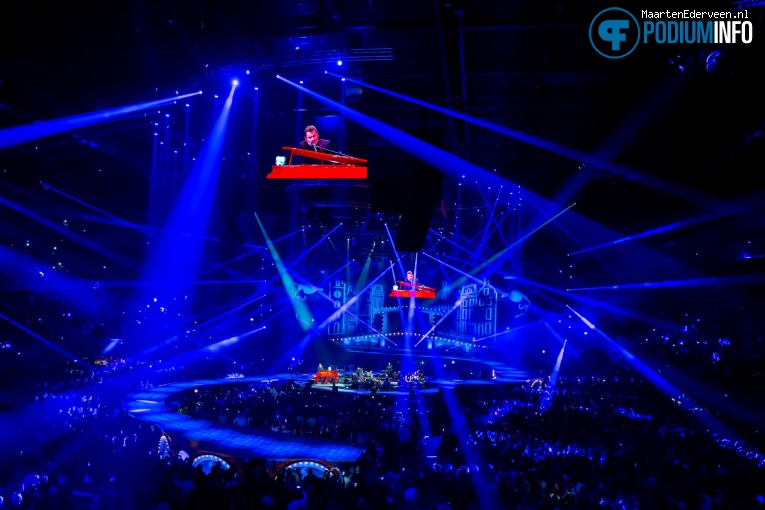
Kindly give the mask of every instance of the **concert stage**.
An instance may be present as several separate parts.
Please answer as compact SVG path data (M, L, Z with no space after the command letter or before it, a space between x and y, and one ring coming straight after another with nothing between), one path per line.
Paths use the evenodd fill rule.
M186 416L172 409L173 396L187 390L231 384L252 384L264 387L280 383L307 384L314 381L314 374L291 374L287 373L250 377L207 379L173 383L128 395L123 401L123 407L131 416L156 426L173 438L177 446L181 437L198 452L213 453L238 459L255 458L278 461L297 459L319 459L333 463L354 462L364 450L357 445L273 432L261 428L232 426ZM415 386L414 391L421 394L437 393L442 388L451 388L461 385L483 385L516 383L526 380L530 374L500 364L486 363L492 365L497 377L489 380L455 380L429 379L423 387ZM395 385L390 391L377 390L377 395L406 396L411 395L412 387L403 385ZM336 386L338 392L368 395L372 392L367 389L353 389L350 384L339 382ZM319 391L332 391L332 384L314 384L313 388Z

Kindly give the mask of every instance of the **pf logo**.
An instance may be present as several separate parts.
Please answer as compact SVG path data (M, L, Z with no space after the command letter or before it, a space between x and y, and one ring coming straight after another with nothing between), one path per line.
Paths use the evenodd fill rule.
M593 19L589 28L589 39L596 52L609 59L618 59L629 55L638 45L640 38L640 28L636 18L626 10L616 7L612 7L599 12Z

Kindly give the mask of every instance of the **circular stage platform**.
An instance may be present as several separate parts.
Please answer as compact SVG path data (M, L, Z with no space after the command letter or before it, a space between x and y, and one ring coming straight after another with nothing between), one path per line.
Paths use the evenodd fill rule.
M198 452L215 452L226 457L242 459L255 458L277 461L300 459L320 459L333 463L354 462L364 450L357 445L275 432L261 428L233 426L190 417L173 410L170 404L174 395L192 389L234 384L252 384L264 387L286 383L305 384L313 380L313 374L275 374L252 377L230 377L215 379L204 379L173 383L130 394L123 401L123 408L133 417L154 425L173 438L176 444L181 437ZM414 390L418 394L437 393L440 388L453 388L460 385L482 385L516 383L528 380L529 374L498 365L495 372L504 374L491 380L428 380L425 386ZM351 389L350 384L336 384L336 392L343 393L371 394L371 390ZM412 390L408 387L376 392L379 395L410 396ZM333 391L332 384L314 384L313 388L319 391Z

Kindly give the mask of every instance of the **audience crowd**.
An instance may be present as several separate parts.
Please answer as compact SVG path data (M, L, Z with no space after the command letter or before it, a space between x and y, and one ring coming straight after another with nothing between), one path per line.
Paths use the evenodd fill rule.
M197 465L180 451L194 451L179 438L163 447L164 430L126 414L121 401L132 392L174 381L222 376L233 371L259 373L277 359L248 359L234 366L222 355L200 348L194 356L145 362L123 357L119 338L136 338L149 331L184 339L183 350L211 342L196 342L184 304L173 297L147 301L138 309L126 307L133 293L104 292L96 276L87 281L68 278L67 267L82 259L56 255L52 265L21 260L6 248L8 266L19 270L3 273L0 394L1 428L0 509L106 510L181 509L401 509L410 510L496 508L512 510L581 509L639 509L730 510L765 509L765 466L757 437L760 421L733 430L746 432L746 440L709 425L723 408L702 403L690 410L680 402L684 395L667 395L617 354L610 364L585 367L564 356L560 374L516 383L462 385L397 392L333 392L311 386L308 370L292 370L293 377L266 385L231 382L176 394L166 403L189 417L266 434L297 435L357 445L362 453L355 462L309 473L263 459L228 459L230 467ZM725 395L751 395L754 404L763 386L763 325L760 315L722 308L686 315L670 326L616 339L617 344L652 365L658 374L673 369L716 387ZM82 352L95 352L99 355L81 358Z
M172 396L171 405L191 417L268 434L299 435L356 444L363 452L355 463L309 473L257 459L239 459L226 470L220 464L206 470L179 454L183 447L180 438L170 449L159 447L163 431L125 414L119 403L128 392L186 376L182 368L174 371L117 359L103 367L65 366L56 377L30 388L25 419L30 428L18 432L4 457L16 460L3 471L2 508L102 509L175 508L191 509L242 508L429 509L462 508L552 509L557 508L660 509L764 508L765 466L761 455L744 450L702 426L696 419L635 372L616 366L597 375L562 374L552 383L487 384L426 391L369 394L327 391L295 377L268 385L237 382L193 389ZM34 434L46 435L45 447L34 446ZM547 410L539 405L546 397L552 400Z

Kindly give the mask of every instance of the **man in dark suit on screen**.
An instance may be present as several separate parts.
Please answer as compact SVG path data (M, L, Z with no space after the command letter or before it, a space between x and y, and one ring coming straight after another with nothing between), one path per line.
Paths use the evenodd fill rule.
M304 141L300 142L301 149L312 150L319 152L324 152L330 144L330 140L322 139L320 137L317 128L311 124L304 128Z

